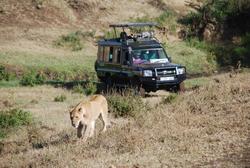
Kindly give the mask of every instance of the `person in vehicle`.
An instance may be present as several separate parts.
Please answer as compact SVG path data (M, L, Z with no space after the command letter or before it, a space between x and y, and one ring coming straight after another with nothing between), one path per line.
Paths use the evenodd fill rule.
M139 64L143 62L145 61L142 59L141 59L140 55L141 56L140 52L137 52L133 54L133 64Z

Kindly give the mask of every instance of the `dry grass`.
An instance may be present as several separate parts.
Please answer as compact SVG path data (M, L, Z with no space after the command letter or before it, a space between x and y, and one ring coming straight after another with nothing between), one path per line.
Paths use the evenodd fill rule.
M150 111L144 111L134 118L121 118L111 119L114 123L110 129L104 134L98 134L102 124L98 122L95 137L84 143L76 139L76 133L70 123L67 110L85 97L79 94L74 94L67 90L46 86L32 87L0 88L0 106L2 110L14 108L18 108L30 111L35 118L35 123L31 126L24 127L13 132L5 139L0 141L0 167L107 167L111 166L119 168L126 167L246 167L250 165L249 155L250 147L250 118L249 114L250 108L250 101L249 72L232 78L227 74L205 79L206 86L202 82L198 82L199 87L194 87L187 92L177 96L176 100L171 103L164 104L157 96L148 97L144 100L154 106ZM155 17L160 15L162 11L149 5L146 0L132 1L121 1L115 0L111 1L89 0L83 2L87 8L78 13L76 8L71 8L57 0L52 2L46 1L45 7L39 10L32 7L31 1L25 0L20 1L10 0L0 2L3 13L0 13L0 63L17 64L25 66L55 66L63 69L67 69L75 65L84 64L87 59L91 68L96 52L96 48L91 40L86 39L86 47L83 52L74 53L52 47L53 41L63 34L67 34L81 28L85 31L104 29L111 22L119 22L145 16ZM196 51L177 48L181 57L198 53ZM173 1L162 0L167 4L174 1L173 8L183 9L183 0ZM55 102L53 98L64 94L67 99L63 102ZM169 45L168 49L175 61L175 46ZM205 55L200 53L201 57L195 60L206 64ZM200 72L204 70L197 65ZM195 67L189 69L194 71Z
M107 167L111 166L120 167L243 167L249 165L249 138L250 132L249 128L250 120L249 122L250 98L249 73L240 74L231 79L228 74L211 77L206 85L187 92L177 96L176 100L171 103L165 104L161 103L155 108L140 114L134 118L125 119L121 118L116 119L112 119L115 124L104 134L100 135L99 132L102 123L98 122L96 136L85 143L76 140L75 130L71 127L66 109L80 100L82 96L78 94L73 94L65 90L45 86L33 88L9 88L1 89L1 100L6 100L13 103L12 106L23 108L32 112L38 122L31 127L21 129L11 135L6 139L1 142L0 162L3 167L63 167L67 166L72 167ZM54 96L64 94L67 98L65 102L53 102ZM150 102L150 97L146 99Z

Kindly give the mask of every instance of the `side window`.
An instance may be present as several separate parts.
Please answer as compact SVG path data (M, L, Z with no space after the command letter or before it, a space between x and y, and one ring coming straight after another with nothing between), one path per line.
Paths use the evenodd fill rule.
M120 64L121 54L121 48L117 48L117 56L116 63Z
M99 46L98 49L98 59L99 61L103 61L104 60L103 57L104 47L103 46Z
M114 54L113 49L114 51L113 47L110 47L109 54L109 62L112 62L113 58L113 52Z
M129 61L129 54L128 50L123 50L123 54L122 54L123 56L122 61L123 65L127 65Z
M108 47L104 47L104 60L105 62L109 62L109 54L110 48Z
M98 49L98 59L105 62L120 64L121 62L121 48L119 47L108 46L102 47L101 45ZM129 60L129 57L127 52L127 60Z
M120 47L113 47L113 58L112 62L116 64L118 64L116 63L120 64L120 57L121 51Z

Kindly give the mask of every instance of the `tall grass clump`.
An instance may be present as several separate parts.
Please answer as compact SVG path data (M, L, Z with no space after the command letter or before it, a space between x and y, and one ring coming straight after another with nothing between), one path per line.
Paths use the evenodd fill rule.
M85 86L84 91L85 95L91 95L96 93L97 89L97 88L96 84L92 82L88 82Z
M97 91L97 87L95 83L91 82L87 82L87 83L82 85L80 84L77 85L73 87L73 93L77 93L84 94L88 96L89 95L95 94Z
M165 104L170 104L176 101L176 100L178 96L176 93L173 93L169 95L162 98L162 103Z
M0 111L0 129L1 135L0 133L0 138L4 138L7 134L10 128L15 128L26 125L30 124L32 121L32 115L28 112L18 109L11 109L13 110L5 111Z
M0 65L0 81L3 80L8 81L13 79L14 77L14 75L7 71L5 67L2 65Z
M171 33L175 33L178 25L176 20L176 16L174 12L174 11L169 10L165 10L162 14L157 17L151 18L150 16L146 16L139 18L137 18L134 20L131 21L140 22L155 22L161 27L166 27ZM132 31L135 32L139 32L144 30L144 28L133 28Z
M115 117L135 117L143 111L147 110L147 108L148 106L143 102L141 97L140 96L136 96L131 93L125 93L125 91L124 94L115 93L116 92L109 94L108 93L107 98L109 106L109 110L113 113Z
M64 102L66 100L66 96L64 95L59 95L61 96L56 96L54 99L55 102Z
M20 81L20 84L24 86L33 86L43 84L45 83L45 77L41 74L37 73L33 71L32 71L30 72L29 72L23 75Z
M83 49L83 44L81 40L81 36L82 36L81 32L77 31L78 32L74 32L67 35L62 35L56 42L55 40L55 45L58 47L62 47L71 49L73 51L78 51Z

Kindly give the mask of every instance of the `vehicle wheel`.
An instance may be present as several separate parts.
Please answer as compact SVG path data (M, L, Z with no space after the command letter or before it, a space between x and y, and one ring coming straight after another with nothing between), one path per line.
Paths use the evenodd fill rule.
M141 97L145 97L146 94L146 90L141 86L139 86L138 89L138 93Z
M110 92L113 86L113 83L111 77L110 76L106 77L106 78L104 82L105 84L105 89L108 94L109 90Z
M145 97L146 91L142 86L143 85L139 84L135 87L135 94L142 97Z
M134 89L135 93L135 95L138 95L142 97L145 97L146 90L144 89L142 85L138 79L134 79L134 80L129 83L131 83L131 87Z
M182 82L181 83L177 85L177 92L184 92L185 90L185 84L186 83Z

